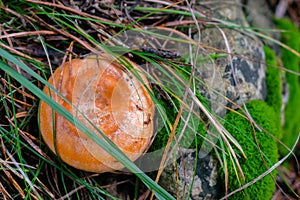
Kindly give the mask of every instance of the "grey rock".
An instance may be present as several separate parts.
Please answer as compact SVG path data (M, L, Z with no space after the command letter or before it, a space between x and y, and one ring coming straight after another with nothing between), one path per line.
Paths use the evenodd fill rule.
M165 168L163 173L160 179L160 184L168 191L179 199L184 199L205 200L214 199L218 197L220 189L220 184L218 179L217 166L217 160L210 155L206 154L200 150L197 155L196 150L192 149L188 149L180 148L178 152L180 156L176 161L170 164ZM174 160L172 157L170 160Z
M235 106L231 103L226 101L222 95L226 96L231 101L240 105L254 99L259 99L264 100L266 96L265 69L264 61L265 57L262 43L255 35L248 32L245 32L238 28L214 28L207 28L196 34L194 38L200 38L200 43L211 48L197 56L204 57L208 57L216 50L220 52L228 52L231 54L226 54L221 57L215 59L211 59L206 62L198 63L196 67L197 72L196 76L200 78L205 83L199 86L203 96L227 106L235 108ZM222 9L217 10L212 13L212 17L224 20L229 20L238 25L245 26L245 27L249 26L243 12L240 1L236 0L229 4L224 3ZM221 117L225 114L224 107L223 109L218 106L215 109L213 104L212 106L213 110ZM220 94L215 94L214 90L215 90ZM210 6L214 7L213 2ZM232 4L236 2L236 6Z
M266 0L250 0L245 2L245 15L247 20L251 26L258 28L258 32L266 36L266 39L262 38L263 42L275 51L277 55L281 52L279 46L270 40L267 39L269 36L269 38L279 40L280 38L280 33L276 31L269 31L273 29L276 29L276 25L274 23L272 19L273 16L268 4Z

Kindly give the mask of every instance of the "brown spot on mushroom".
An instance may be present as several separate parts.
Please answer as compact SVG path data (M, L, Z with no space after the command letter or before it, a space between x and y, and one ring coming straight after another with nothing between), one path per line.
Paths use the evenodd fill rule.
M150 124L152 120L151 119L151 114L149 113L148 112L146 120L144 122L145 125L149 125Z

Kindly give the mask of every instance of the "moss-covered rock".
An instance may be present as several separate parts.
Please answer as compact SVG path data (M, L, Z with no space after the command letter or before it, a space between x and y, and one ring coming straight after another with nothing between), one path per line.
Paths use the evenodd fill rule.
M278 113L278 117L280 117L280 115L282 104L282 83L280 75L281 71L277 67L278 65L276 55L274 51L268 47L264 46L265 57L267 66L266 69L266 76L267 92L266 101L269 106L273 107L274 111Z
M230 160L228 159L228 164L229 192L233 191L243 185L255 179L278 161L278 152L276 140L269 135L272 134L276 137L279 137L280 133L280 123L277 115L273 108L269 106L265 101L256 100L247 104L248 110L256 123L264 129L264 131L260 131L249 123L250 122L239 114L232 112L226 115L226 120L225 127L239 143L242 147L248 159L240 158L239 161L245 176L245 181L244 183L240 177L241 183L236 176L236 169ZM271 176L269 174L254 184L242 191L237 193L230 197L230 199L245 199L245 195L247 199L264 200L271 199L271 198L275 190L275 183ZM275 171L271 174L275 175ZM239 151L235 148L236 152ZM241 113L243 112L239 111L237 112ZM259 149L257 146L258 143Z
M283 128L283 133L282 142L286 144L287 146L291 148L296 140L297 136L300 131L300 112L298 111L300 106L300 81L299 76L289 72L286 72L286 80L288 84L289 88L289 93L288 102L287 102L284 115L285 121ZM300 52L300 33L297 27L292 24L292 22L286 19L277 19L276 23L279 29L285 30L286 31L281 33L281 38L282 42L297 52ZM288 49L282 48L281 51L282 60L284 67L292 71L296 72L300 72L300 66L299 64L300 58ZM287 151L284 146L280 146L280 150L281 154L286 155Z

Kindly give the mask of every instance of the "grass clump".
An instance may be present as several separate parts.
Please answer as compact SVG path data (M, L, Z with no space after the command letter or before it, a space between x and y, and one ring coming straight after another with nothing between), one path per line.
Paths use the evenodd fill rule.
M297 135L300 131L300 127L299 123L300 119L300 112L297 112L297 110L300 106L300 100L299 102L300 92L300 83L298 75L287 72L286 75L286 80L289 88L289 92L288 101L286 105L284 114L285 122L283 126L284 136L281 141L286 144L290 149L296 141ZM287 31L281 33L281 38L282 42L291 48L298 52L300 51L300 34L298 28L293 25L289 20L285 19L277 19L276 22L278 28ZM282 61L285 68L294 72L300 72L299 57L294 54L289 49L282 48L281 51ZM280 147L280 151L283 155L288 151L284 147Z
M276 142L271 136L272 133L276 137L280 137L280 123L278 120L277 114L272 107L269 106L265 101L255 100L247 104L247 108L254 121L261 127L263 128L263 131L259 131L254 125L249 122L249 120L241 115L242 111L232 112L226 115L225 127L239 143L242 147L248 159L239 159L241 167L245 176L245 182L241 178L237 178L237 171L236 166L233 165L232 162L228 162L228 177L229 193L258 177L274 164L278 161L278 150ZM274 193L275 189L275 182L269 174L244 190L234 194L230 199L248 199L263 200L270 199ZM275 172L272 173L274 178Z

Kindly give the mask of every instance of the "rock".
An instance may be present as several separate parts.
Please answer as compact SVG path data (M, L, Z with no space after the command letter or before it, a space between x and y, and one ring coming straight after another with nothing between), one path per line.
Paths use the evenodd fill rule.
M210 105L213 112L220 117L224 117L227 111L226 106L234 109L239 105L246 103L251 100L265 100L266 96L265 69L265 56L262 43L255 35L240 28L227 28L210 27L204 28L194 35L194 40L198 41L201 47L199 52L195 69L195 76L201 80L197 82L199 90L203 96L210 100ZM171 165L167 166L162 175L160 184L164 187L178 199L218 199L218 197L224 191L220 188L224 187L218 183L218 162L210 153L206 155L205 151L200 150L198 155L201 155L195 164L196 149L182 149L178 152L182 156ZM238 0L225 1L220 8L220 2L212 1L206 1L205 6L197 5L196 9L208 15L211 19L218 20L225 23L232 22L239 26L250 27L244 15L242 7L242 1Z
M272 19L273 16L268 4L266 0L252 0L250 1L246 1L245 4L245 13L247 20L251 26L258 28L258 32L263 34L267 37L278 40L279 42L280 38L280 33L276 31L271 31L269 30L276 29L276 25L274 23ZM263 40L264 44L265 44L271 48L275 51L277 55L280 53L280 48L277 44L270 40L264 39Z
M215 59L211 59L207 62L198 63L196 76L203 80L206 85L200 85L202 95L210 99L234 108L233 104L226 101L222 95L224 95L233 102L240 105L251 100L259 99L264 100L266 96L265 69L264 61L265 57L262 43L256 36L237 28L206 28L197 33L194 38L199 38L200 33L200 43L213 48L213 50L208 50L197 56L204 57L209 57L211 53L215 52L215 49L221 52L225 51L231 53L231 55L223 55L220 57ZM236 0L229 4L224 3L222 9L215 10L211 13L212 17L224 20L229 20L235 23L235 24L248 27L249 26L244 15L241 5L241 1ZM225 108L219 108L221 107L212 105L212 109L221 117L226 113ZM218 3L213 3L209 6L213 7ZM214 89L221 94L215 94Z
M217 160L213 156L209 155L204 152L200 151L198 154L198 159L196 156L196 150L192 149L188 149L180 148L178 152L181 156L177 159L176 163L171 163L165 168L163 173L160 179L160 184L168 191L179 199L192 199L197 200L208 199L216 199L219 195L218 191L220 191L220 183L218 183L217 168ZM174 160L172 157L170 160Z

